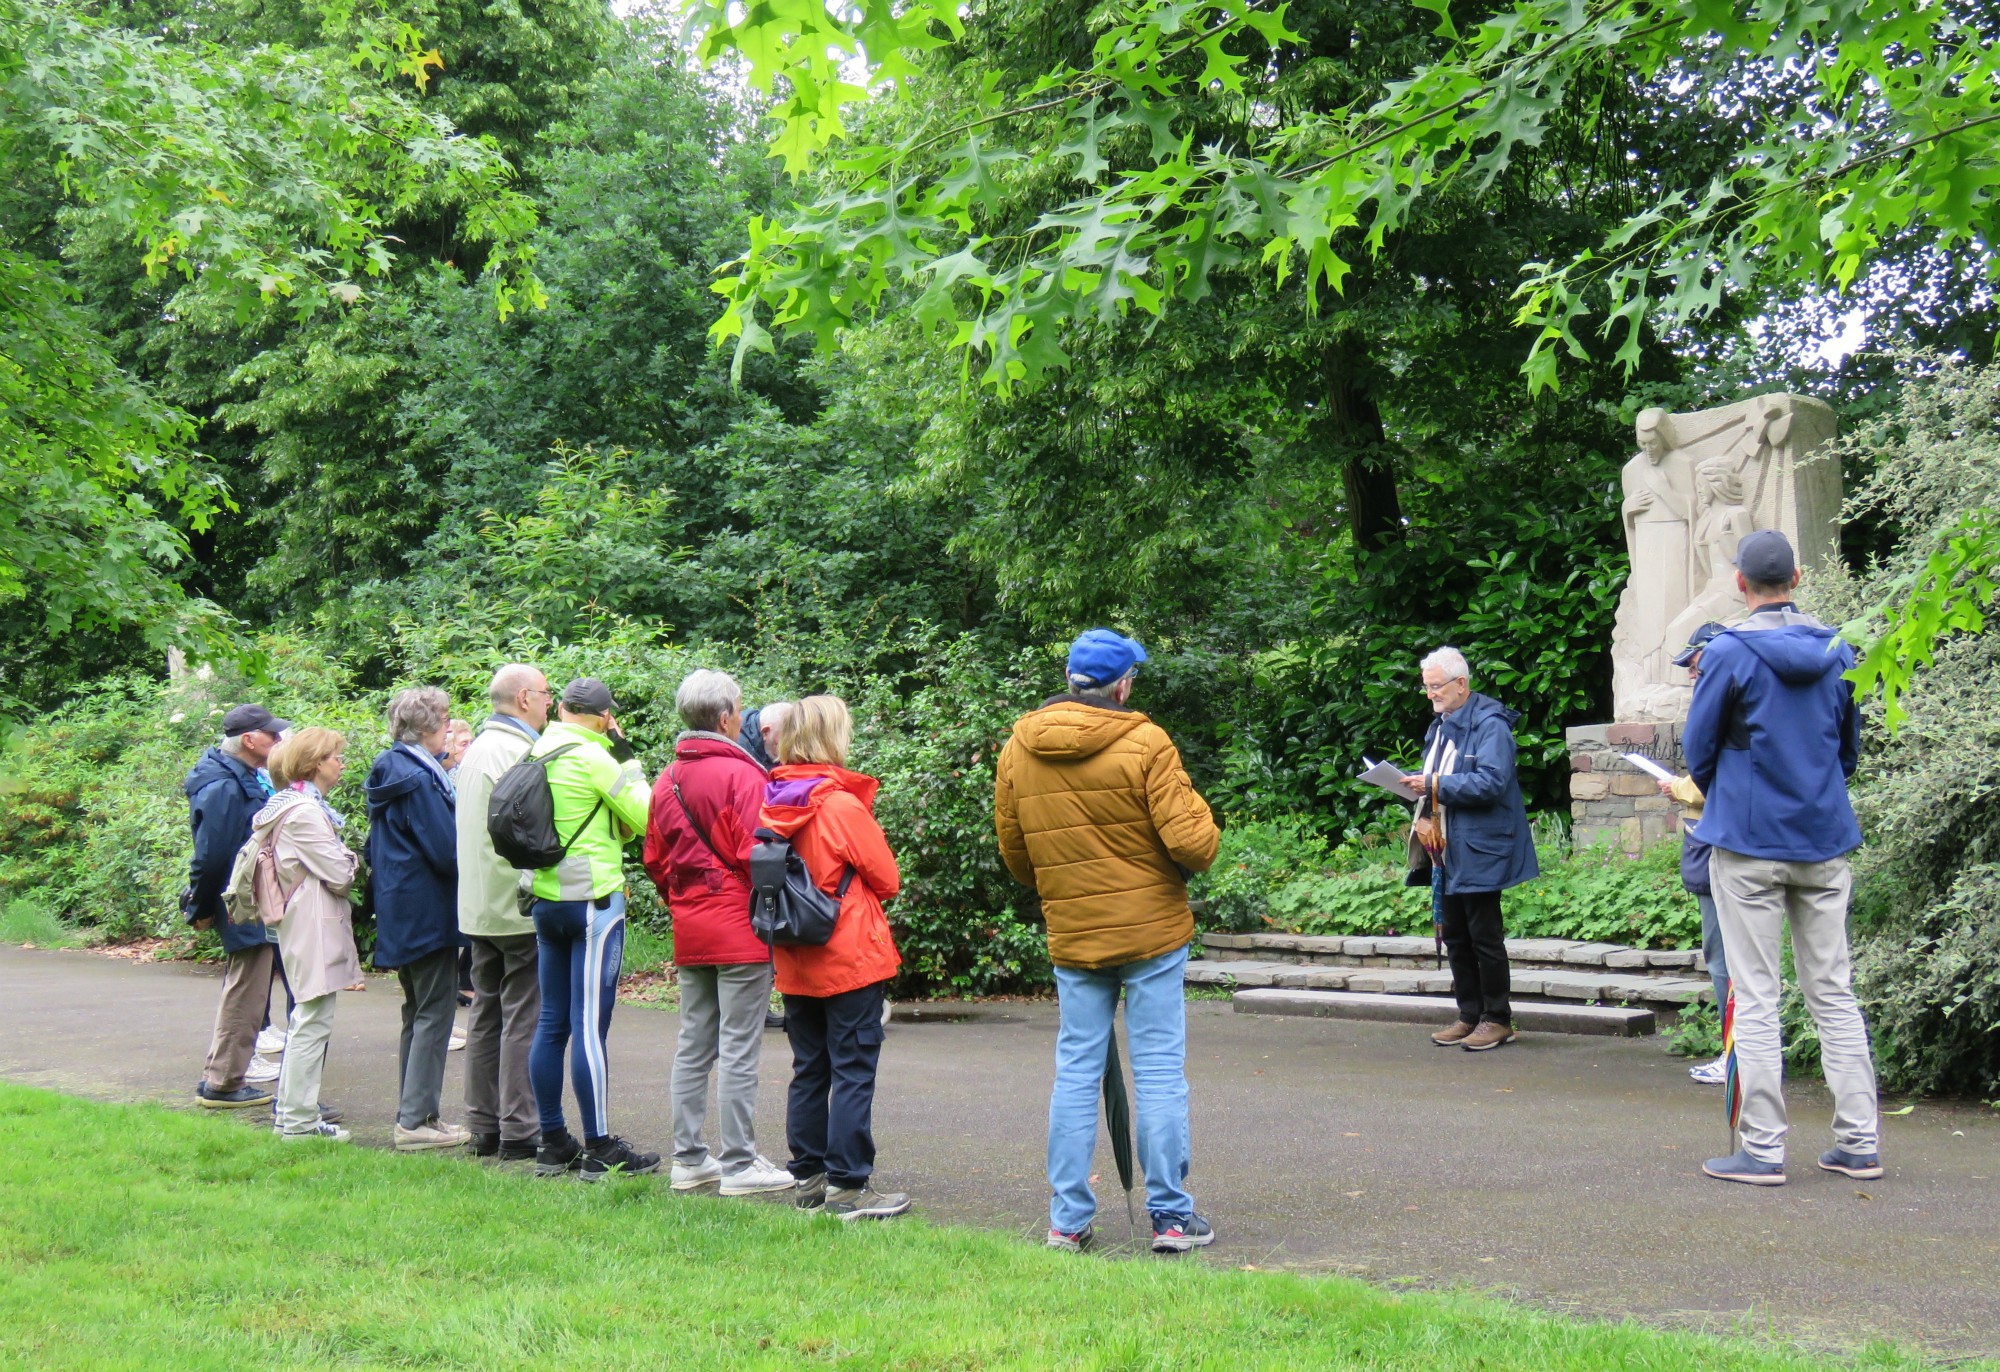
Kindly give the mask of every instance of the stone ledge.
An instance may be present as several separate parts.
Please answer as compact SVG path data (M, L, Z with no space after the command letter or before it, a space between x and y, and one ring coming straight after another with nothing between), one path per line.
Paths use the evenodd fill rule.
M1455 1003L1446 997L1301 990L1253 989L1238 992L1232 999L1236 1013L1328 1018L1363 1021L1446 1025L1456 1015ZM1628 1037L1648 1035L1656 1031L1656 1017L1649 1009L1516 1003L1513 1008L1516 1027L1524 1031Z

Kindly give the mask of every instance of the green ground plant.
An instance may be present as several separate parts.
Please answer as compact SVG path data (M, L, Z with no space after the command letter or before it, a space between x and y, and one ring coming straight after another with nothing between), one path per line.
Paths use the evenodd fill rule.
M52 1371L166 1367L195 1372L252 1366L738 1368L1198 1367L1434 1369L1438 1368L1800 1371L1826 1363L1759 1343L1544 1315L1465 1293L1394 1293L1341 1277L1221 1269L1204 1262L1078 1260L1005 1235L928 1225L920 1217L872 1227L818 1221L781 1206L676 1196L655 1178L590 1185L539 1183L516 1170L348 1147L283 1145L264 1132L154 1107L93 1104L0 1084L0 1262L0 1363ZM1916 1360L1876 1349L1862 1366L1914 1368Z

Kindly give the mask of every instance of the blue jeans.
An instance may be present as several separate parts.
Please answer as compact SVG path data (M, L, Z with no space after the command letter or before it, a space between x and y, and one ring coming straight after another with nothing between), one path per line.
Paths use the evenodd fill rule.
M1716 999L1715 1006L1718 1016L1722 1014L1727 1001L1729 981L1725 952L1719 926L1717 909L1713 896L1696 894L1702 925L1702 950Z
M1186 1027L1183 983L1186 947L1144 961L1092 971L1055 967L1060 1017L1048 1136L1047 1167L1052 1192L1050 1226L1066 1233L1079 1232L1092 1221L1097 1207L1090 1181L1107 1053L1121 987L1125 996L1131 1080L1137 1095L1136 1158L1146 1178L1147 1208L1155 1217L1191 1215L1195 1203L1183 1185L1192 1164L1185 1057Z
M608 1066L606 1046L623 952L626 902L621 890L603 898L603 909L590 901L534 901L531 912L538 939L538 977L542 1002L530 1052L530 1076L543 1133L564 1131L562 1081L565 1046L569 1051L572 1081L586 1143L608 1137Z

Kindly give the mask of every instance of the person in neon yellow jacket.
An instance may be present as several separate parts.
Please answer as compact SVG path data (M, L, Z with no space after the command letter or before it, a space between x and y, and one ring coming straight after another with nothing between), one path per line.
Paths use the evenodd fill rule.
M651 1173L660 1167L660 1154L637 1150L609 1130L607 1039L623 952L626 909L622 849L646 830L650 800L648 780L616 722L617 701L601 681L581 677L563 690L556 722L549 725L529 753L546 758L556 834L568 850L558 865L533 872L531 916L537 933L541 1007L530 1056L530 1073L542 1130L535 1175L552 1178L576 1169L587 1182L616 1172ZM581 1143L566 1128L563 1111L563 1065L567 1049L582 1129Z

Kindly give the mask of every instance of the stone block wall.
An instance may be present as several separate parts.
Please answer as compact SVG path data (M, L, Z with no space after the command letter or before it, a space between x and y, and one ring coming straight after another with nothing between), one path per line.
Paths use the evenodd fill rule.
M1655 780L1619 756L1627 751L1645 756L1678 775L1686 771L1678 723L1629 723L1580 726L1566 730L1571 769L1572 841L1578 849L1604 843L1635 858L1647 847L1673 836L1680 829L1676 804L1660 794Z

